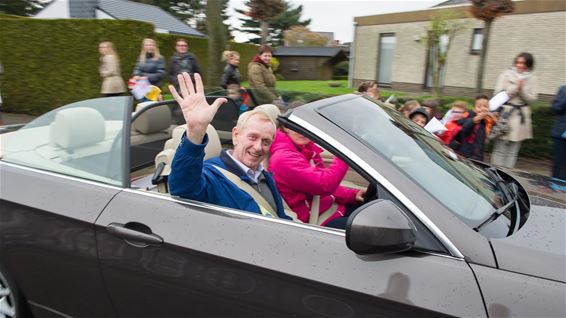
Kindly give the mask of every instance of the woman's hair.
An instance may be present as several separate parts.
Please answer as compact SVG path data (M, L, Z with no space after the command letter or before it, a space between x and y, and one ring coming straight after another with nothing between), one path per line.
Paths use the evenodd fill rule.
M361 83L358 88L358 92L364 93L362 92L367 92L367 90L377 84L376 83L375 81L365 81Z
M98 45L105 45L108 53L105 55L113 55L118 61L118 56L114 47L113 43L108 41L103 41Z
M420 106L419 102L415 100L410 100L406 102L399 108L400 113L401 112L406 112L410 113L414 110Z
M151 43L154 44L155 48L154 55L152 59L155 60L159 59L159 57L161 57L159 50L159 49L155 40L149 38L145 38L142 42L141 50L140 54L139 59L142 63L145 63L146 59L146 53L144 45L147 43Z
M531 70L534 68L534 58L531 53L523 52L519 54L518 54L513 61L513 64L515 64L518 58L522 57L525 61L525 63L528 69Z
M439 113L439 104L438 100L434 99L427 99L422 102L421 105L422 106L426 108L430 109L430 118L437 117L437 116Z
M230 51L226 50L228 51L224 51L222 55L222 61L227 61L232 58L234 57L238 57L241 55L236 51Z
M260 55L266 52L272 53L272 49L267 45L264 44L259 47L258 55Z

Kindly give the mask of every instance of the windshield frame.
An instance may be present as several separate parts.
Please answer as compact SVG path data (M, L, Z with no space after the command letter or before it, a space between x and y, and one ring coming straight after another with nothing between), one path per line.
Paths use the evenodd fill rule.
M350 98L344 98L334 103L318 103L312 110L336 127L363 144L377 155L388 161L414 183L461 220L471 229L475 227L490 214L504 204L505 200L499 192L496 183L481 167L456 154L441 142L437 140L425 130L415 125L404 117L397 111L380 102L376 102L362 97L350 94ZM454 208L456 200L452 199L452 207L437 193L428 189L413 176L409 174L384 153L359 135L349 129L354 126L343 125L343 121L329 115L328 109L336 106L336 110L344 109L343 103L348 103L347 107L351 108L361 101L371 103L373 111L379 112L377 116L381 116L381 121L389 119L393 122L397 122L396 135L419 139L420 144L414 141L419 147L411 146L422 152L426 150L432 152L437 159L453 160L458 163L458 169L453 169L457 172L462 169L467 169L467 171L476 175L475 179L470 179L466 176L453 173L440 164L438 169L459 182L459 187L467 187L468 199L480 202L477 210L465 210L470 205L462 205L461 211ZM426 157L430 164L439 164L428 153ZM505 235L499 234L494 236L481 233L489 237L499 237ZM340 114L340 118L351 115ZM366 116L374 114L367 114L360 110ZM489 185L482 184L487 182ZM472 218L467 217L470 214Z

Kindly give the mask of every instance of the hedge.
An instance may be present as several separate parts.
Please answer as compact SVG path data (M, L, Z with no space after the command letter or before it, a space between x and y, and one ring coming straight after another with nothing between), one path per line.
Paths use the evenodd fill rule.
M129 20L56 19L46 19L16 18L6 15L0 15L0 56L4 69L4 74L0 80L3 102L2 111L38 115L65 104L76 101L100 96L101 79L98 72L99 62L98 43L105 40L113 42L120 58L122 75L125 81L130 77L141 48L143 38L154 38L158 43L161 52L167 61L173 53L174 41L181 36L165 34L155 34L153 24ZM190 50L196 55L206 77L207 57L207 40L202 38L182 37L188 39ZM231 49L240 51L242 63L240 69L245 78L247 71L247 63L257 51L256 45L230 43ZM165 85L168 77L163 80Z

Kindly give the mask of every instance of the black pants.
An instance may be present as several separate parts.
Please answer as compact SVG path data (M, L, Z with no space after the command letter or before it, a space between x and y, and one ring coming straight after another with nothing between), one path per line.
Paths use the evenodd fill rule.
M109 97L124 96L125 93L109 93L107 94L101 94L103 98L104 97Z
M346 229L346 227L349 215L360 205L356 205L348 204L344 207L346 207L345 215L342 217L334 219L325 224L326 227L328 227L340 229Z
M552 177L554 178L566 180L566 139L553 137L553 158Z

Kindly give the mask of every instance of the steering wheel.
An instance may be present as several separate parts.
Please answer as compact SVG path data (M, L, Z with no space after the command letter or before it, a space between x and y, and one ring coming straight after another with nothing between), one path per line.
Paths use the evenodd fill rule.
M378 198L377 185L376 183L372 182L368 185L364 198L364 203L367 203L377 199Z

